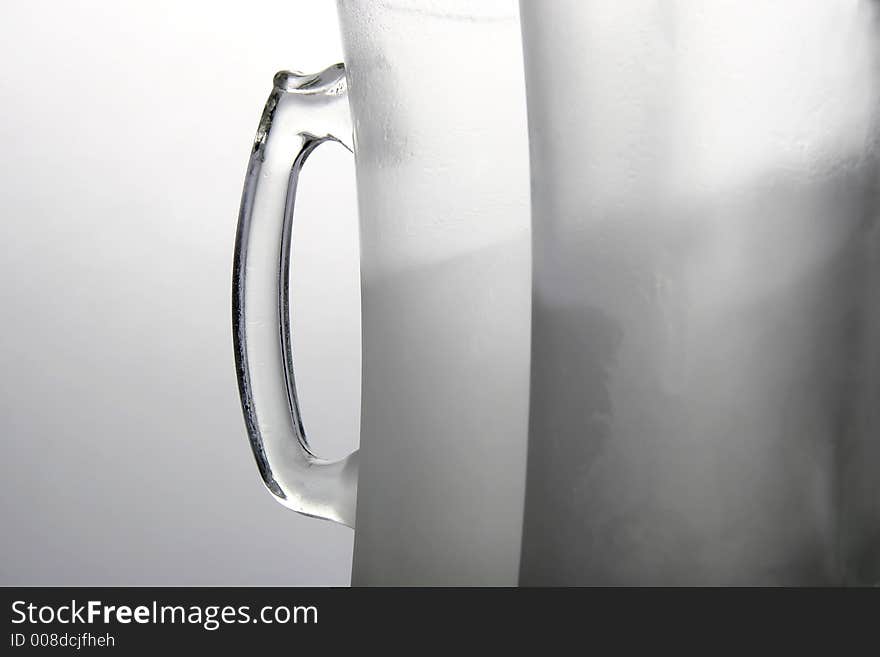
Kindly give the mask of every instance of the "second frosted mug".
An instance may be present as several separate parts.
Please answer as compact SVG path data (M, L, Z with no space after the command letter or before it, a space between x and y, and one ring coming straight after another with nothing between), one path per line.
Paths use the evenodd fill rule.
M880 37L876 3L832 0L763 2L524 0L521 4L531 152L534 283L529 461L521 578L523 584L746 584L775 585L873 583L880 581L880 273L878 146Z

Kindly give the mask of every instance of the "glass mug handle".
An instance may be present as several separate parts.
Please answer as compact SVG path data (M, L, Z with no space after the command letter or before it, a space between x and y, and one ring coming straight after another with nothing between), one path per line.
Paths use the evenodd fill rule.
M346 92L344 65L337 64L313 76L283 71L275 75L273 89L264 109L247 169L237 229L232 282L233 341L240 398L249 440L266 488L285 506L306 515L332 520L353 527L357 482L357 451L338 461L326 461L315 456L309 448L299 409L293 369L289 306L290 248L294 207L299 174L309 154L324 141L338 141L351 150L351 121Z

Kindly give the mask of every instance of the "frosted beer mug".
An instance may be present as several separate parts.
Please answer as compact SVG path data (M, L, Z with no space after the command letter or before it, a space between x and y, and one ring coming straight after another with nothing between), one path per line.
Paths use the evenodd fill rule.
M521 10L531 156L534 282L529 451L521 584L724 584L793 585L880 583L880 192L878 132L880 89L880 27L877 2L849 0L704 1L522 0Z
M265 485L285 505L299 512L356 526L352 578L354 584L456 584L511 585L517 583L524 494L528 404L530 295L528 147L520 33L515 0L472 3L461 0L341 0L338 5L346 62L316 75L279 73L264 112L248 171L239 224L233 282L233 324L240 393L249 436ZM322 461L308 447L297 403L290 343L288 279L293 208L300 169L313 148L325 141L339 141L355 151L360 226L362 305L362 407L360 451L338 463Z
M352 583L395 585L879 584L880 575L880 6L868 0L674 1L526 0L516 3L425 0L375 2L339 1L346 65L315 75L279 74L260 124L242 201L232 288L236 358L245 422L263 479L277 499L293 510L355 526ZM308 447L297 404L290 344L288 279L293 208L300 169L312 148L328 140L354 147L358 186L362 280L362 414L360 451L338 463L322 461Z

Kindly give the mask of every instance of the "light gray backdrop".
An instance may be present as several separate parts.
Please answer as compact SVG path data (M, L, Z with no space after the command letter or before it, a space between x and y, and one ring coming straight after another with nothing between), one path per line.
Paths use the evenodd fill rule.
M259 481L241 420L231 349L230 300L231 257L242 179L260 113L276 69L291 67L314 72L342 58L334 3L309 0L221 2L43 0L4 4L0 10L0 209L0 318L2 389L0 399L1 585L348 584L352 535L348 528L298 516L275 503ZM359 306L353 161L336 145L319 148L302 178L295 238L294 347L306 428L322 454L340 456L357 444L359 392Z

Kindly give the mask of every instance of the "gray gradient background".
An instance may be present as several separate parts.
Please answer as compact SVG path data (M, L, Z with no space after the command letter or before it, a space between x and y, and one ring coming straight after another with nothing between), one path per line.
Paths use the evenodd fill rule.
M261 486L245 436L234 379L230 319L231 258L242 178L261 109L276 69L293 67L312 72L342 58L334 3L300 0L239 2L41 1L3 4L0 14L0 157L2 357L0 511L2 530L0 585L168 585L172 584L343 585L349 582L352 534L348 528L302 517L279 506ZM340 146L324 146L311 158L301 183L295 239L294 346L304 418L316 449L332 458L354 448L358 434L359 367L359 307L353 161Z

